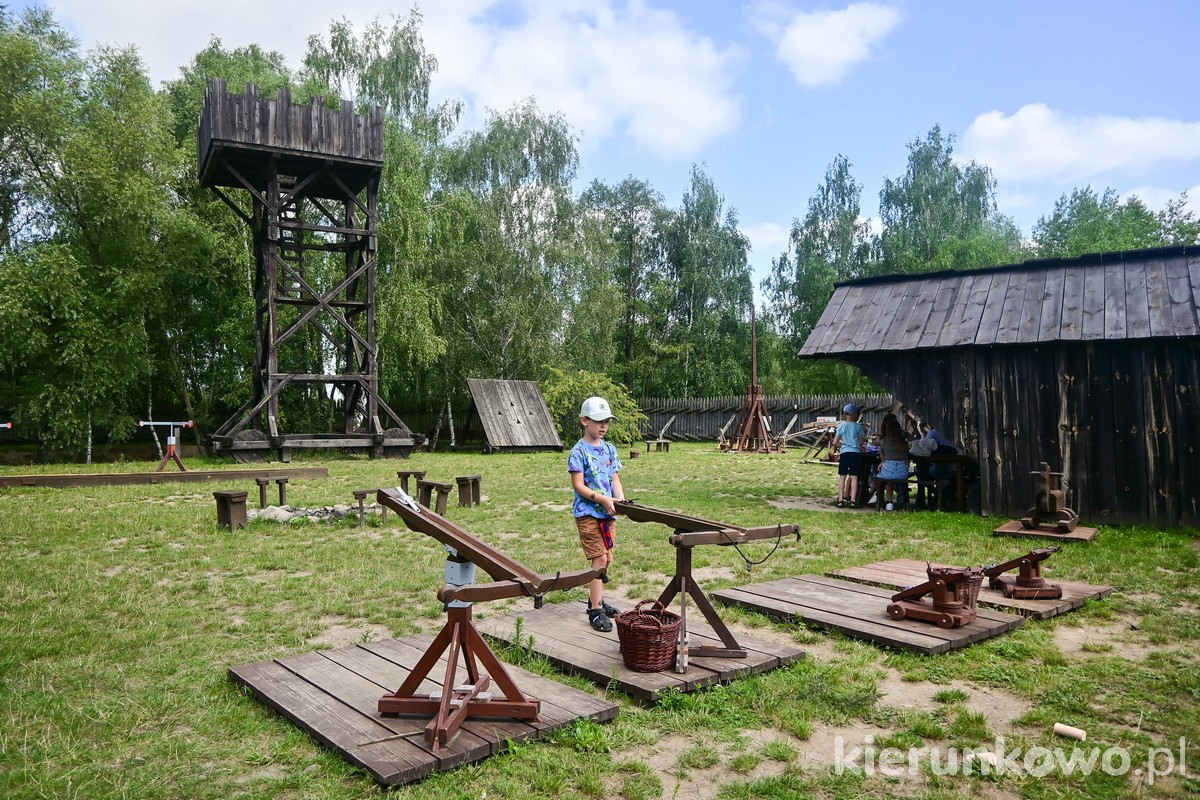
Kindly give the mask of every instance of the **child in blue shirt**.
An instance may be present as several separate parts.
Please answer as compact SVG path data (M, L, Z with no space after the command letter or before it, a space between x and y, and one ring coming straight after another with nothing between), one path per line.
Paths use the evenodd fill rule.
M864 426L859 423L859 410L855 404L851 403L844 406L843 410L848 419L838 424L832 448L839 449L838 474L838 492L837 507L844 507L848 504L852 506L857 506L859 475L866 434ZM849 494L845 492L848 482Z
M611 569L614 543L616 514L615 501L624 501L624 493L619 474L622 465L614 445L603 440L611 420L615 419L606 400L600 397L589 397L582 405L580 414L583 436L570 451L568 468L574 490L573 511L582 548L593 568ZM595 578L589 585L588 619L592 627L599 632L611 632L613 625L609 618L617 615L618 611L603 600L603 587L605 580Z

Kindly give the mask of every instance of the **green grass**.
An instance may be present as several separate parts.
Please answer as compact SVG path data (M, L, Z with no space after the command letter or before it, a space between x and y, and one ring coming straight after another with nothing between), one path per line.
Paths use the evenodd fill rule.
M237 533L216 530L212 490L250 486L226 483L0 491L0 798L357 798L381 795L371 779L239 689L227 676L229 667L315 649L333 624L349 630L350 642L435 631L441 624L442 546L390 522L282 525L260 521ZM612 724L578 723L548 739L389 793L394 798L671 797L684 771L722 797L969 797L980 778L943 777L923 788L809 768L797 755L827 727L870 723L886 730L880 741L931 746L985 742L999 731L991 715L965 707L978 694L950 688L952 682L1004 690L1028 705L1015 727L1027 743L1053 748L1050 726L1061 721L1089 730L1088 744L1128 747L1137 762L1151 745L1200 740L1200 541L1196 531L1104 527L1095 543L1067 546L1047 563L1048 577L1114 585L1116 594L1063 617L1028 623L1006 636L937 657L900 653L730 608L721 615L736 624L785 632L797 642L832 654L642 708L610 690L622 713ZM731 547L697 550L696 565L715 569L703 588L713 589L901 557L983 564L1013 558L1033 544L989 536L998 520L935 512L887 515L778 510L767 501L785 496L832 496L836 478L828 468L802 463L794 452L777 457L722 454L708 445L677 445L669 452L627 461L623 479L630 499L743 525L799 523L803 542L785 541L768 561L749 572ZM293 480L288 497L297 506L350 503L353 489L392 484L400 466L426 469L434 480L481 473L488 502L475 509L450 508L450 518L540 572L584 567L569 513L546 507L570 501L562 454L417 454L411 461L303 460L330 468L328 480ZM656 596L675 562L664 527L620 521L612 585L637 596ZM1053 773L1037 781L1001 780L1008 794L1044 797L1184 796L1200 765L1189 762L1187 782L1135 786L1132 779L1081 780ZM929 708L899 713L881 705L878 685L887 668L934 690ZM1101 641L1067 655L1055 643L1056 628L1076 625L1119 627L1118 647ZM502 651L505 659L588 692L607 690L558 673L525 643ZM147 471L153 463L9 468L4 472ZM687 740L678 760L654 769L645 758L670 735ZM476 612L484 617L532 607L524 600L482 604ZM1119 642L1128 638L1150 649L1141 661L1120 657ZM761 559L773 542L744 546L747 556ZM548 600L579 603L579 588ZM769 744L747 748L747 731ZM218 467L194 458L191 468Z

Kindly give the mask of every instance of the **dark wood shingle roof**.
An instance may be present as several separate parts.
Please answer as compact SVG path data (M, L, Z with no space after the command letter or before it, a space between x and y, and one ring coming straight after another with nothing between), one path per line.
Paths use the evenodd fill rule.
M819 356L878 351L897 351L977 345L1026 344L1055 341L1186 337L1200 335L1200 247L1189 246L1111 253L985 269L872 278L837 285L830 302L800 352L801 356Z

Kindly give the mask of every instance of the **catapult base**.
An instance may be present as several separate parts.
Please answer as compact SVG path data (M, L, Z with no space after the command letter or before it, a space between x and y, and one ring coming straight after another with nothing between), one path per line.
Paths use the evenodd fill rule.
M403 683L430 647L433 635L418 634L400 639L379 640L338 649L302 653L230 668L232 680L248 688L255 698L276 711L350 763L363 768L381 785L397 785L420 780L434 773L480 761L505 750L509 743L518 744L540 739L583 718L603 723L617 717L619 706L614 702L508 665L506 669L524 693L542 698L538 721L468 717L455 737L435 751L421 736L429 718L410 716L381 716L376 708L381 686L397 686ZM441 688L442 670L433 670L425 689Z
M1006 575L993 580L993 587L1002 591L1006 598L1021 599L1060 599L1063 595L1062 586L1042 580L1040 585L1021 585L1019 577Z
M940 627L947 629L960 627L975 621L977 617L976 609L970 608L964 608L941 610L932 604L916 601L898 601L890 604L887 608L888 615L892 620L912 619L935 623Z
M1027 516L1021 518L1022 527L1033 530L1042 530L1064 534L1069 533L1076 528L1079 516L1069 509L1065 509L1057 520L1040 519L1034 515L1032 510L1027 512Z

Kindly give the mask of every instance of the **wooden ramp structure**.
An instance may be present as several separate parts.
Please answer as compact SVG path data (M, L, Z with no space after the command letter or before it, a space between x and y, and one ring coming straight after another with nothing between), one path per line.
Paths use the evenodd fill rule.
M617 704L514 667L508 668L523 690L541 699L539 721L524 722L510 719L467 719L454 738L434 752L422 739L427 718L383 716L376 709L381 694L402 683L432 642L432 635L421 635L366 643L340 649L305 653L230 668L231 678L249 689L254 696L347 760L369 772L379 783L390 786L416 781L436 772L479 761L505 749L508 741L516 743L537 739L583 718L601 722L613 720L618 714ZM442 688L435 677L422 682L421 690L427 692ZM444 657L431 675L442 675L446 666Z
M552 450L561 452L564 448L539 386L533 381L469 378L467 382L472 399L464 439L469 435L472 421L477 417L481 425L485 453L498 452L524 452Z
M814 627L838 631L850 637L861 639L892 648L927 654L942 653L1000 635L1023 624L1025 617L978 607L976 620L957 628L944 629L932 624L909 619L892 620L886 612L894 590L812 574L804 574L778 580L715 591L712 596L720 602L749 609L782 621L800 622ZM923 572L918 584L926 580Z
M769 671L789 664L803 657L803 650L789 645L740 637L739 642L747 654L740 658L691 656L685 673L677 673L669 669L653 673L636 672L627 668L621 655L616 631L601 633L591 629L582 603L548 603L542 608L490 619L476 619L476 628L486 636L510 645L528 646L532 636L532 649L563 671L583 676L602 686L613 685L637 700L648 703L656 702L664 691L676 689L685 692L720 683L727 683L741 676ZM688 629L692 644L698 647L706 645L721 646L722 640L712 628L697 620L689 620ZM516 642L518 619L522 641Z
M1001 590L990 587L986 580L981 588L977 604L1037 619L1047 619L1081 607L1088 599L1100 599L1111 594L1113 587L1052 579L1054 583L1062 588L1063 597L1059 599L1027 599L1007 598ZM886 561L841 569L827 573L829 577L849 580L894 590L918 584L926 579L926 562L910 559L895 559Z

